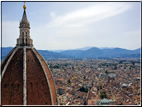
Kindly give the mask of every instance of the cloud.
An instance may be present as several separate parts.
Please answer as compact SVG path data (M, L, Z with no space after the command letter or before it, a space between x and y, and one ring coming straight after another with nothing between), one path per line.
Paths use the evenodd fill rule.
M55 18L56 16L55 12L51 12L50 14L51 18Z
M94 44L93 40L94 41L98 40L96 37L96 40L88 34L90 32L95 33L91 31L92 29L90 25L90 24L94 24L96 22L101 20L105 20L107 18L118 15L125 12L132 7L130 6L132 5L125 3L116 3L112 2L114 3L103 3L97 4L97 3L93 6L87 7L74 11L70 12L60 16L55 14L56 13L52 11L50 14L51 17L53 17L49 23L45 23L44 25L36 27L33 27L34 32L33 33L34 37L35 37L34 41L37 43L39 43L39 41L47 41L49 42L37 44L37 48L40 44L41 47L44 47L44 49L67 49L75 47L78 48L85 46L91 45L91 41L93 46ZM39 38L38 35L41 35Z
M19 36L19 27L18 29L19 25L19 22L17 21L3 21L2 24L2 46L5 46L3 47L8 46L15 46L17 42L16 40Z
M124 33L125 30L121 31L123 29L118 29L120 28L123 21L121 22L120 23L118 16L117 18L117 22L115 24L110 21L106 20L107 19L113 19L113 16L121 15L127 11L127 10L132 9L132 7L131 3L119 2L116 3L114 2L101 3L103 2L97 4L96 2L94 6L86 7L81 8L83 9L76 9L76 11L72 11L65 14L60 15L60 13L56 14L57 12L56 10L52 10L48 15L48 20L43 21L46 23L36 26L32 26L33 24L31 23L31 37L33 41L34 46L38 49L48 49L52 50L57 49L68 49L79 48L89 46L96 46L100 47L109 46L111 47L116 46L135 48L137 45L138 47L139 41L137 44L137 40L139 40L139 37L134 38L134 35L139 35L139 33L137 32ZM15 46L16 44L16 40L19 36L19 32L18 25L19 27L19 22L3 22L3 36L2 40L5 41L4 45L9 46ZM130 44L132 43L136 44L135 47ZM33 23L36 25L41 22L38 22ZM124 38L128 42L123 42ZM39 19L37 15L35 20ZM123 36L119 36L122 34ZM99 23L101 22L102 24ZM128 39L133 39L131 40Z
M124 3L116 3L112 2L114 3L109 3L97 4L93 6L85 8L75 11L65 14L67 15L60 16L56 16L56 18L55 19L51 21L50 26L57 27L61 26L70 27L80 27L94 22L97 21L105 19L119 14L122 13L131 8L132 7L128 4Z

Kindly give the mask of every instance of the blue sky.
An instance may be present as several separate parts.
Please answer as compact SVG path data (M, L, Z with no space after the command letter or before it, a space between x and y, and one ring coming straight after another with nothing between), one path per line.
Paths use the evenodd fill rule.
M89 46L98 47L118 47L128 49L136 49L141 47L141 24L140 26L141 20L140 16L141 11L140 2L26 2L27 9L26 10L27 16L30 23L31 29L31 37L33 40L34 47L38 49L54 50L65 49L72 49L81 48ZM13 46L13 48L16 44L16 40L19 36L19 23L22 17L23 13L23 2L2 2L2 47Z

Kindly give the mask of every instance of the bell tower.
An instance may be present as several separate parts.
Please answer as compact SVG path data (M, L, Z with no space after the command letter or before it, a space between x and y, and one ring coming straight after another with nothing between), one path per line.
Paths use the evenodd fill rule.
M20 23L20 27L19 25L20 30L20 34L18 40L17 38L17 42L16 46L28 46L33 47L33 41L30 37L30 26L29 22L27 18L26 11L26 6L24 2L23 8L24 10L21 22Z

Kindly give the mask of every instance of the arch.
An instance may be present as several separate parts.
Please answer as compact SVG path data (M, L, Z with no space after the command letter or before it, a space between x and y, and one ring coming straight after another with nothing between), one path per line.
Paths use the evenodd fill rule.
M22 36L24 36L24 32L22 32Z

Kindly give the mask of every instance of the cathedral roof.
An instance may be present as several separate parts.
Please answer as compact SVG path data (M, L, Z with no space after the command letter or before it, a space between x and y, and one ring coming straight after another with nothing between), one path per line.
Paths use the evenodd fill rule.
M2 105L55 105L57 101L56 94L55 84L51 73L44 59L40 54L32 45L27 44L32 43L29 32L30 32L28 27L24 26L20 28L20 35L18 40L17 38L18 45L12 49L10 53L7 56L2 63L1 70L2 77L1 88L1 99ZM24 10L23 16L21 22L23 22L27 21L27 15L26 17L25 7ZM26 43L26 46L21 44Z
M2 65L2 104L7 105L23 105L24 103L28 105L49 105L56 104L56 91L53 78L51 73L45 61L35 48L25 47L15 47L8 55L5 59Z

